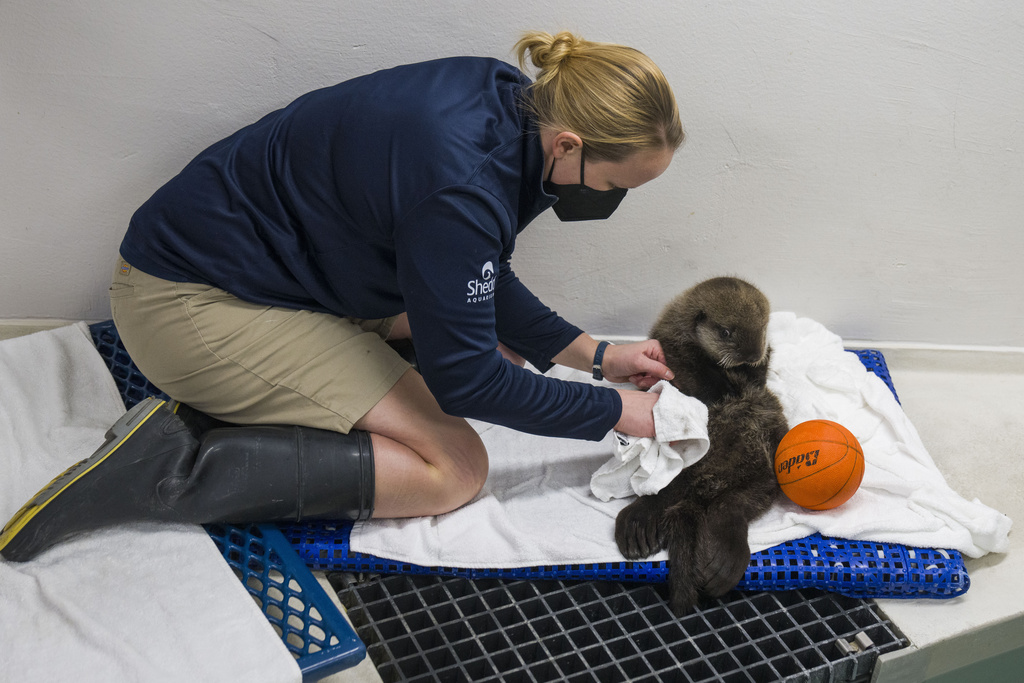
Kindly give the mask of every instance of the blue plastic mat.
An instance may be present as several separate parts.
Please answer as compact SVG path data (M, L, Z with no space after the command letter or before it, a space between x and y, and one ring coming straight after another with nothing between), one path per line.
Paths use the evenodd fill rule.
M778 591L796 589L819 589L859 598L921 598L944 599L960 595L968 590L970 583L961 555L957 551L911 548L902 545L828 538L816 534L752 554L750 566L736 589L744 591ZM425 567L352 551L348 542L352 523L305 522L280 527L306 565L319 570L385 574L430 574L478 579L496 578L525 579L611 580L634 582L665 582L668 577L668 562L627 562L573 565L555 565L505 569L487 569L448 567Z
M228 524L208 524L205 528L224 557L296 660L305 681L314 681L355 665L365 657L366 649L352 627L275 525L257 524L241 527ZM111 371L125 404L129 408L149 396L167 397L141 374L131 361L112 322L93 324L90 329L95 345Z
M750 591L820 589L856 598L951 598L965 593L971 584L960 553L953 550L911 548L902 545L828 538L816 534L753 554L747 571L737 589ZM472 569L449 567L425 567L354 552L349 547L350 522L308 522L282 525L281 530L301 560L311 568L319 570L393 574L426 574L472 578L617 580L635 582L665 582L669 570L667 562L623 562L579 565L555 565L505 569ZM139 372L124 349L114 324L109 321L91 326L95 344L108 365L128 408L149 395L164 395ZM871 349L853 351L868 370L883 380L898 399L882 353Z

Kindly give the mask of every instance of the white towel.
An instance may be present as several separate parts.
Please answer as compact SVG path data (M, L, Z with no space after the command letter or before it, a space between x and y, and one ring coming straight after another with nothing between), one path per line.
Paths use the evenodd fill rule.
M84 535L52 548L26 564L0 560L0 681L301 681L300 670L280 639L200 526L151 524L111 528ZM91 454L103 441L105 431L125 410L111 376L91 342L86 324L78 324L0 342L0 524L5 523L26 501L66 467Z
M660 491L685 468L699 461L707 452L710 444L707 429L708 409L700 400L682 393L667 381L661 380L648 391L660 394L653 411L656 438L636 437L614 431L614 456L591 477L591 492L602 501L637 495L651 495Z
M956 549L971 557L1007 550L1011 519L976 500L967 501L950 488L932 460L915 429L884 382L866 370L855 355L844 352L841 339L816 322L787 313L773 314L768 330L773 349L768 385L781 401L790 425L818 417L842 423L855 435L865 451L865 473L860 489L847 503L833 510L812 512L788 502L775 506L751 528L759 546L768 547L817 530L836 537L899 543L916 547Z
M779 396L791 425L812 418L828 418L846 425L862 443L867 467L861 487L851 500L833 511L813 512L782 502L750 527L750 542L753 552L818 531L827 536L895 543L928 548L952 548L972 557L1007 550L1010 519L978 501L967 501L947 486L903 411L882 380L867 371L855 355L844 351L842 340L816 322L787 313L775 313L770 321L769 338L773 351L768 384ZM471 503L451 513L435 517L404 520L373 520L356 524L351 535L351 550L426 566L506 568L623 561L614 541L615 514L631 499L598 500L590 490L591 475L614 455L614 434L597 443L537 437L494 426L476 424L491 457L491 472L483 490ZM587 374L555 368L551 375L587 382ZM652 559L667 559L665 552Z

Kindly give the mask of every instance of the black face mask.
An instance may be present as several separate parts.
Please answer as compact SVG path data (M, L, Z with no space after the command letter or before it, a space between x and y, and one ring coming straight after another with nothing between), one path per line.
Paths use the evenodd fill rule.
M553 207L558 218L562 221L601 220L606 219L614 212L626 194L627 189L619 188L604 191L591 188L584 184L584 167L585 153L581 148L580 184L555 184L550 181L554 166L553 160L548 177L543 184L544 191L559 198Z

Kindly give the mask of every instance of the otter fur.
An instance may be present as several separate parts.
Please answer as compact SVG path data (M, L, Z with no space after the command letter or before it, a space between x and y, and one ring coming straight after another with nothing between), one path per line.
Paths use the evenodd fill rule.
M698 462L687 468L657 494L639 497L617 515L615 537L620 551L628 559L640 559L667 548L669 553L671 607L679 616L690 612L702 599L723 596L741 580L751 558L747 540L749 524L769 509L781 493L772 467L776 448L789 429L778 399L765 385L770 351L766 337L770 305L759 289L737 278L713 278L688 290L667 305L650 334L661 343L676 387L708 405L709 452Z

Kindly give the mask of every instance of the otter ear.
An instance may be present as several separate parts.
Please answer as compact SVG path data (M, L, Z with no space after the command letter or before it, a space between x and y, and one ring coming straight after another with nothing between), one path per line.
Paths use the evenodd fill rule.
M693 323L694 327L705 321L707 317L706 313L702 310L698 310L694 317Z

